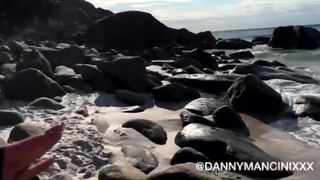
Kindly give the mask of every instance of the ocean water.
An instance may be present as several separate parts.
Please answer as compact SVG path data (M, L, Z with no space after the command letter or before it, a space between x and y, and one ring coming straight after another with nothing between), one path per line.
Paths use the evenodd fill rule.
M316 50L273 50L265 45L259 45L254 47L251 51L255 56L255 59L276 60L285 64L290 67L292 67L296 70L313 77L318 80L320 80L320 49ZM284 119L280 119L275 123L270 125L280 128L299 139L306 142L310 145L315 147L320 148L320 123L310 118L300 118L298 124L291 123L292 121ZM292 106L296 98L300 95L311 95L320 97L320 85L302 84L287 80L273 79L273 80L264 81L281 94L284 101ZM251 41L256 36L267 36L271 38L274 28L264 28L262 29L255 29L239 30L225 31L213 32L213 35L217 38L239 38ZM317 28L320 32L320 25L310 25L310 27Z

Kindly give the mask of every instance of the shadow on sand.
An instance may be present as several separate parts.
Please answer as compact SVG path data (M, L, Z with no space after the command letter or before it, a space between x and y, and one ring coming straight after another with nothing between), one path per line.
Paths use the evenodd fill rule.
M156 106L160 108L166 109L168 110L175 111L184 108L186 104L187 104L191 101L187 101L176 103L164 102L162 101L154 100L154 98L152 94L150 93L144 93L142 94L147 100L145 104L141 106L143 109L147 109L152 108ZM99 96L95 99L95 105L99 107L111 107L109 106L116 107L128 107L132 106L132 105L124 103L120 101L115 98L114 94L109 94L101 92L99 92Z
M287 116L268 115L250 112L246 112L242 114L245 114L260 121L261 122L279 130L285 132L295 132L299 130L298 122L299 120L297 117Z

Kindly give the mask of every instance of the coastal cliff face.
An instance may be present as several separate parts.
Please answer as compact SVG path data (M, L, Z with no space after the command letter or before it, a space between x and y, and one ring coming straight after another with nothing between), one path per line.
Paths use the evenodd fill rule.
M56 147L46 155L56 155L56 164L40 176L51 179L107 179L145 180L161 179L207 179L248 179L271 178L277 179L294 175L292 171L264 171L260 170L243 172L243 175L229 172L208 174L197 171L194 163L199 161L222 162L259 163L281 161L283 156L275 158L256 145L250 138L266 129L265 125L278 119L286 118L296 122L298 117L309 117L319 122L320 99L312 96L302 96L295 104L297 108L292 107L284 101L281 94L266 84L266 80L279 79L301 84L320 85L318 80L284 64L275 60L256 59L252 50L256 44L268 44L270 48L299 49L314 49L320 46L319 30L300 26L291 26L275 28L273 37L257 37L251 42L239 38L217 39L208 31L193 33L184 28L180 29L170 28L158 20L151 14L146 12L132 11L114 13L109 10L94 7L91 3L81 0L0 0L0 100L2 104L24 101L19 107L11 105L11 111L0 110L0 126L9 126L8 136L1 136L0 141L4 144L18 141L43 132L45 125L64 122L66 126L65 135ZM260 129L248 124L254 120L245 116L257 117ZM274 135L270 141L285 135L273 130ZM255 140L260 144L262 138L257 137Z

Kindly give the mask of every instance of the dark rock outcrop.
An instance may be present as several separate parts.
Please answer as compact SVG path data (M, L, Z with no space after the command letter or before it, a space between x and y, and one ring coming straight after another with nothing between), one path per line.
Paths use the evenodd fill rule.
M290 71L279 69L275 69L271 67L265 67L253 64L248 64L246 65L239 65L234 68L230 73L243 74L243 75L248 74L253 74L258 77L262 80L278 79L282 79L289 80L305 84L319 84L319 82L311 77L308 76L294 71Z
M244 139L229 131L223 129L211 127L199 124L190 124L184 127L177 135L175 138L175 142L180 148L186 147L190 147L202 153L208 157L211 161L216 162L235 162L242 163L240 162L253 163L280 162L280 160L276 158L269 155L259 148L252 143ZM259 171L258 169L254 171L242 171L242 173L258 177L269 178L280 178L289 176L293 174L292 172L280 171ZM241 171L240 169L237 170Z
M300 26L283 26L276 28L273 32L273 36L268 44L270 46L274 48L293 49L317 49L320 45L320 32L314 28L310 27Z
M241 49L245 49L252 48L252 43L241 39L220 39L222 40L217 41L215 46L217 50L218 49L234 50Z
M153 17L151 14L143 12L135 11L125 11L108 16L93 23L89 28L86 34L86 40L88 44L103 44L108 43L109 46L116 49L135 49L144 48L148 46L153 47L163 44L167 44L170 40L170 36L169 29L163 24ZM122 40L125 39L125 41Z
M34 69L27 69L19 72L13 76L6 79L3 85L3 89L5 96L9 99L13 100L17 100L32 101L40 97L44 97L53 98L57 96L64 96L65 92L60 85L48 77L38 70Z
M269 114L273 114L279 112L281 107L283 103L281 95L273 89L266 84L260 79L254 75L251 74L238 78L228 91L230 101L232 105L237 111L252 112L256 112Z
M200 98L200 96L199 92L195 90L188 87L186 87L178 83L174 83L170 84L159 86L155 88L153 88L152 92L155 98L155 99L168 102L181 102L195 99Z
M209 68L213 70L214 70L218 69L218 65L215 58L210 54L203 51L199 49L195 49L183 55L183 57L196 60L200 62L201 63L203 67Z
M134 119L126 122L121 126L125 128L130 128L135 129L135 130L143 135L153 142L157 144L162 145L166 144L167 140L167 134L166 132L161 126L154 122L149 120L143 119Z
M167 45L173 42L185 45L189 45L200 48L204 48L209 45L215 43L214 37L206 32L197 35L185 29L176 30L168 27L159 21L150 14L145 12L135 11L125 11L108 16L93 23L88 29L86 33L86 41L88 45L92 45L94 46L98 44L104 46L104 48L127 49L133 50L151 48L158 46Z

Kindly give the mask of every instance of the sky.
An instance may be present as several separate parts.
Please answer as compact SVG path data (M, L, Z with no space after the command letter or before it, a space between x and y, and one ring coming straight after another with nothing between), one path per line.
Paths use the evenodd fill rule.
M320 24L320 0L87 0L96 6L113 11L115 13L130 10L137 10L151 13L153 15L162 22L168 26L175 28L186 28L194 32L198 32L208 30L213 31L230 30L272 27L284 25L297 25Z

